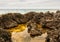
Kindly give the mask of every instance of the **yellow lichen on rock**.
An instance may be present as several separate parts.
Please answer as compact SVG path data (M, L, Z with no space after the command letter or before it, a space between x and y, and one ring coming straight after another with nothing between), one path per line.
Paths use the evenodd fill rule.
M7 30L7 31L12 32L20 32L25 30L26 28L26 24L19 24L18 26Z

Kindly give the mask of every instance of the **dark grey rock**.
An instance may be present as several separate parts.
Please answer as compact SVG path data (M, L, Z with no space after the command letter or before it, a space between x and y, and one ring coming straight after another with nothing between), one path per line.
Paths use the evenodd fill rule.
M34 16L38 14L39 13L33 12L29 12L25 14L24 15L24 21L27 22L33 19Z
M1 29L0 30L0 42L12 42L11 39L11 33L6 31L7 30Z
M1 19L2 17L2 22L7 30L9 28L12 27L17 26L17 22L16 22L12 19L6 14L4 15L2 15Z

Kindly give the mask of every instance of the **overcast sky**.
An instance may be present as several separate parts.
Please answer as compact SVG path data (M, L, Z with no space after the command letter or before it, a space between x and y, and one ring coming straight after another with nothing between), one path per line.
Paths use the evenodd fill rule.
M60 9L60 0L0 0L0 9Z

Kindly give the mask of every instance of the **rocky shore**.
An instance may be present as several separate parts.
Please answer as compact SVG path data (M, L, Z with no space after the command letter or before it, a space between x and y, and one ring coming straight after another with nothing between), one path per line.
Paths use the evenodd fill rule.
M50 11L43 13L45 12L36 13L38 12L29 12L24 14L18 13L7 13L3 15L0 15L0 42L38 42L36 41L41 42L60 42L60 32L59 34L60 30L60 11L59 10L55 12L50 12ZM11 29L12 28L13 29L19 25L20 24L26 24L27 26L27 27L24 31L20 32L13 32L15 31L11 32L7 29ZM42 36L42 35L46 33L46 36ZM41 40L41 37L45 39L43 40ZM15 30L16 30L16 29L15 28ZM7 30L8 30L8 31L7 32ZM14 41L15 40L17 41Z

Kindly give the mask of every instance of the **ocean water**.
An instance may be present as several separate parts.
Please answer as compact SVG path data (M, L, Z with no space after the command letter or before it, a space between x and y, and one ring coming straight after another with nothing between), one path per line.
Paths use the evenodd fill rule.
M45 12L50 11L51 12L55 12L59 9L0 9L0 14L11 13L18 13L25 14L25 13L33 11L34 12Z

